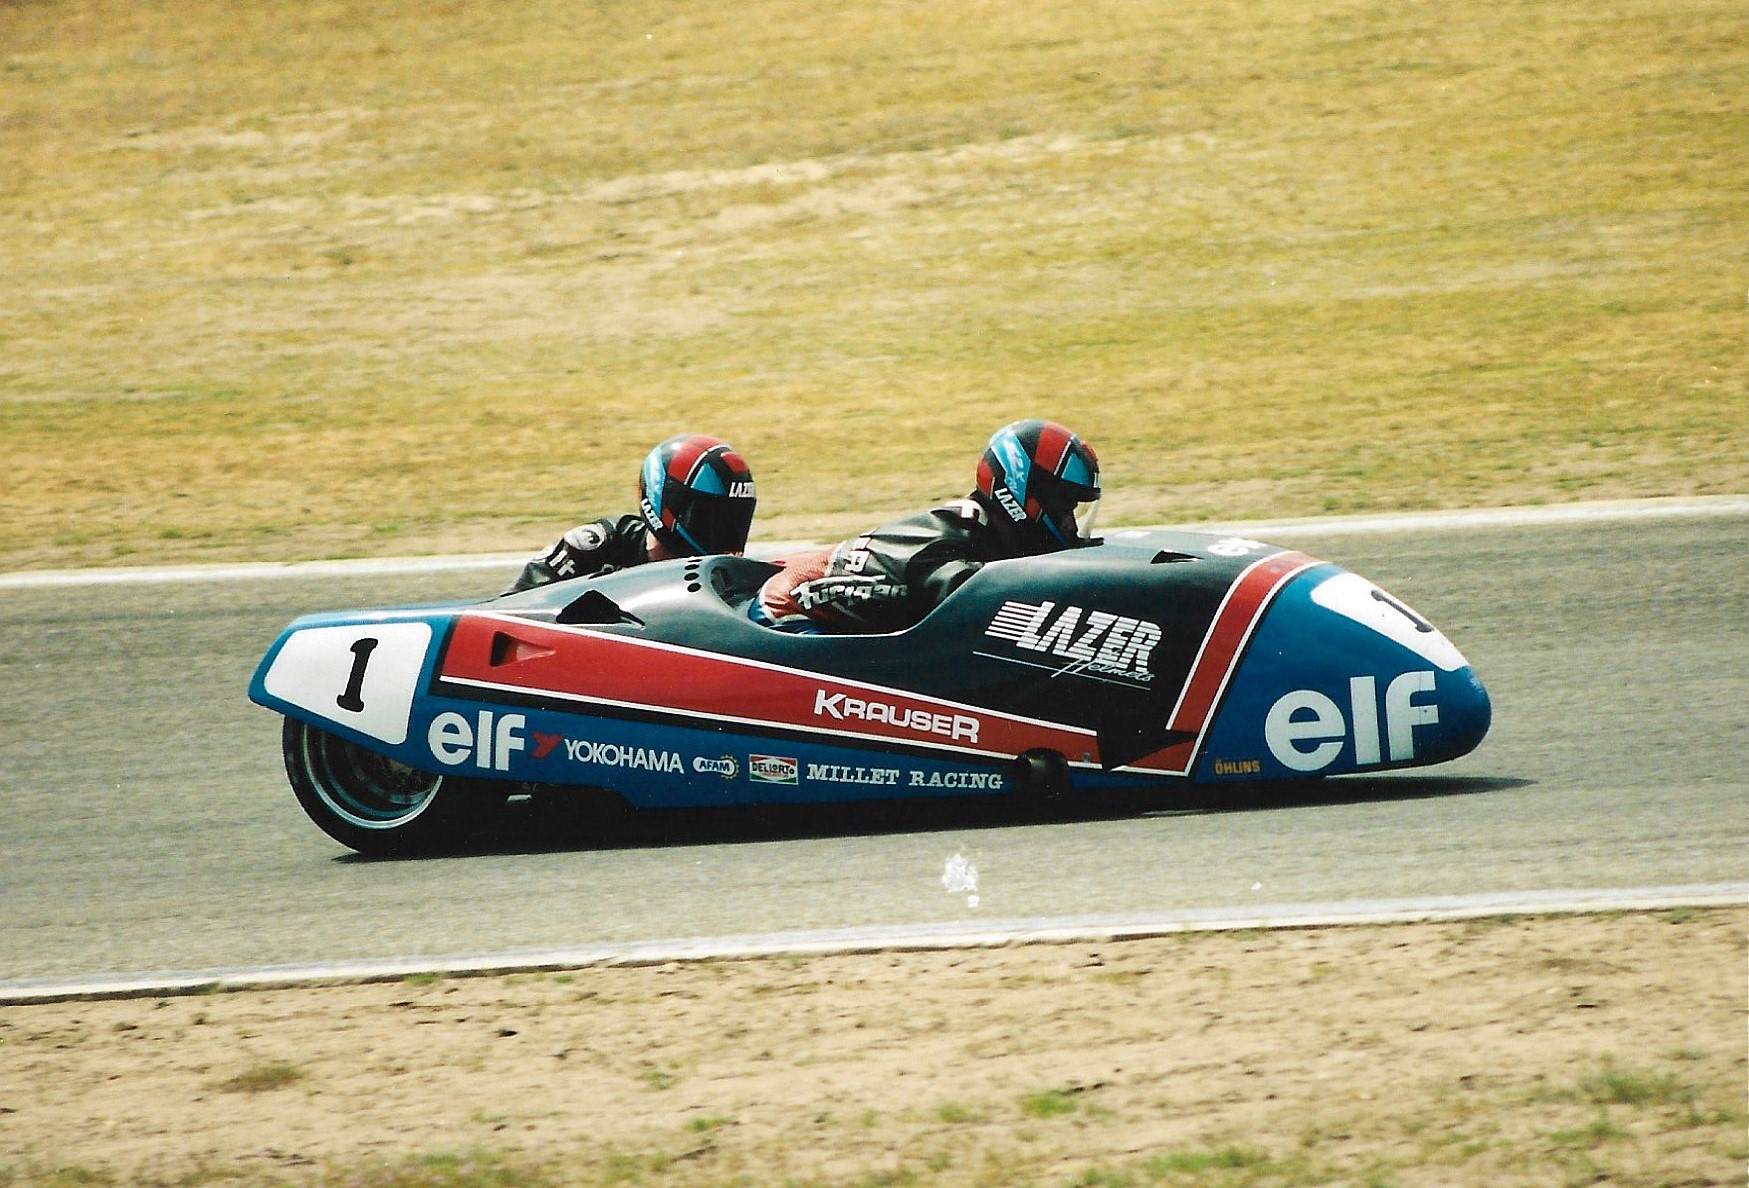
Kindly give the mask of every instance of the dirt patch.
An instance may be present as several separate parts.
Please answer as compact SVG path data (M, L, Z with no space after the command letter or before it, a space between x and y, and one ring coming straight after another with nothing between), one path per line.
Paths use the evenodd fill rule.
M0 1183L361 1177L368 1183L1010 1183L1743 1184L1747 912L1731 909L1179 936L1126 942L694 963L545 974L6 1007L0 1015Z

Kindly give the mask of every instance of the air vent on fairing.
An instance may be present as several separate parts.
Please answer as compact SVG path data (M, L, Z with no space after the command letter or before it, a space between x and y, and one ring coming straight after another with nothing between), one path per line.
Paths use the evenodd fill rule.
M570 625L594 625L627 624L643 627L643 621L625 611L608 596L595 589L589 589L560 610L554 618L558 623Z

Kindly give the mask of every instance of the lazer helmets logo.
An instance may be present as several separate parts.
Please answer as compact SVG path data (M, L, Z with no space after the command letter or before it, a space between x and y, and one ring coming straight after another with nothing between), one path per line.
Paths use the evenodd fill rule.
M996 499L1003 509L1014 522L1019 523L1024 522L1026 518L1026 512L1010 491L1006 485L994 486L993 493Z
M1059 657L1071 662L1062 671L1098 677L1112 677L1135 683L1150 683L1154 677L1148 666L1151 653L1162 637L1162 629L1153 622L1070 605L1059 608L1052 600L1036 604L1007 601L984 631L987 636L1012 642L1023 650Z

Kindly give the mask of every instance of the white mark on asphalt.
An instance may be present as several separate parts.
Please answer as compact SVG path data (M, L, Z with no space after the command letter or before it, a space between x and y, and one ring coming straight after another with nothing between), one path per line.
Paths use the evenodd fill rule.
M977 868L966 859L962 853L956 852L946 863L940 882L949 894L966 894L966 907L976 909L979 905Z

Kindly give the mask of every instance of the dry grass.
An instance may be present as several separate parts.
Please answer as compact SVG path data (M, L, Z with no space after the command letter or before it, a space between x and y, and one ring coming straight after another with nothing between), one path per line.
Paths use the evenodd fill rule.
M1749 490L1749 393L1744 364L1749 41L1731 0L1291 4L1289 0L926 5L913 0L447 4L34 0L0 4L0 534L0 567L534 547L577 516L627 508L635 461L653 440L684 426L729 435L756 465L766 539L840 531L967 487L974 453L995 423L1035 412L1071 421L1103 449L1111 483L1106 523Z

